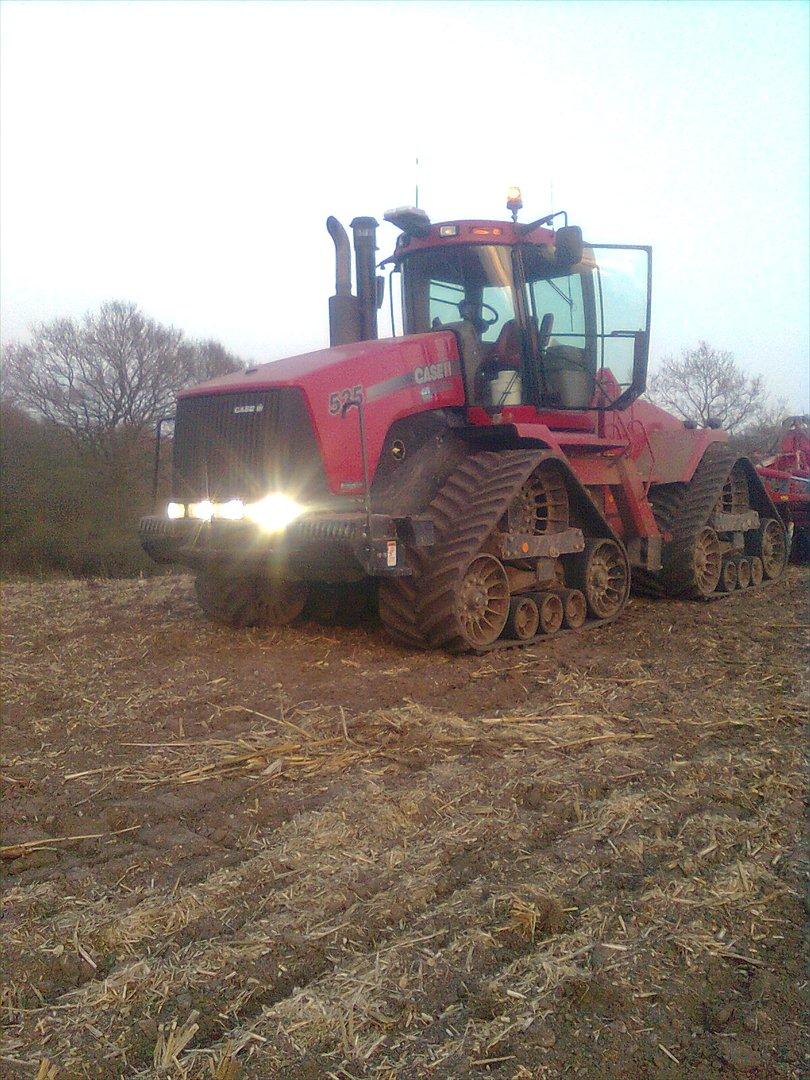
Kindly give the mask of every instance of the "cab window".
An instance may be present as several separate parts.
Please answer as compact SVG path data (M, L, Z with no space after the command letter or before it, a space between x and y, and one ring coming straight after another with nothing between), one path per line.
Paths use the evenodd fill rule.
M513 273L510 247L490 245L459 245L454 247L430 249L408 255L403 261L403 275L406 333L425 333L435 326L457 322L467 314L473 317L485 342L495 341L504 325L515 318Z
M585 310L581 274L575 273L564 276L537 280L529 284L531 313L538 323L547 314L553 315L552 340L584 349L586 341Z

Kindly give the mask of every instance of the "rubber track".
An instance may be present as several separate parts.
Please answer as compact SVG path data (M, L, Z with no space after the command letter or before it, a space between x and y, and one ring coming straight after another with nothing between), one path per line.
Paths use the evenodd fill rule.
M688 490L688 485L677 483L652 487L649 492L649 499L655 520L662 533L671 535L674 531L677 515L683 500ZM650 571L640 567L632 567L632 589L635 594L653 598L664 598L667 594L659 572Z
M389 636L399 644L416 648L426 648L427 644L419 629L417 618L418 598L417 588L421 575L422 558L411 550L410 560L414 575L380 580L378 594L379 616Z
M733 449L721 444L711 444L698 466L688 487L688 493L681 504L672 533L671 551L672 556L662 573L668 596L683 598L700 598L694 584L692 566L692 554L693 546L701 530L705 527L721 493L724 485L739 455Z
M429 553L411 553L414 576L390 579L381 583L379 594L381 619L391 637L403 644L424 648L466 649L467 643L460 635L453 608L454 588L459 576L478 552L525 481L548 452L534 450L522 451L481 452L466 459L447 481L428 508L427 515L433 523L438 542Z
M417 618L421 635L430 647L459 651L469 648L457 618L455 604L458 582L472 559L476 556L522 486L543 458L543 454L536 451L482 452L469 458L453 475L434 501L431 512L440 539L423 573Z

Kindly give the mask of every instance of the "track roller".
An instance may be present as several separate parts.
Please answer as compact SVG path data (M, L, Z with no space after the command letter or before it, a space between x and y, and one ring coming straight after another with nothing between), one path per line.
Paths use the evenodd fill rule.
M540 616L538 606L533 597L524 595L513 597L510 602L510 609L504 632L504 636L522 641L529 640L537 635L540 622Z
M719 591L729 593L734 591L738 586L738 563L733 559L727 559L722 563L718 587Z
M738 588L743 589L748 588L751 583L751 563L749 559L740 557L737 562Z
M750 581L752 586L757 586L761 585L764 578L764 571L762 561L759 556L753 556L750 560Z
M584 594L579 589L566 589L559 593L563 603L564 611L564 617L563 624L566 629L579 629L584 625L587 615L587 602Z
M564 604L560 595L554 591L535 594L539 615L539 629L541 633L546 635L555 633L563 626L564 616Z

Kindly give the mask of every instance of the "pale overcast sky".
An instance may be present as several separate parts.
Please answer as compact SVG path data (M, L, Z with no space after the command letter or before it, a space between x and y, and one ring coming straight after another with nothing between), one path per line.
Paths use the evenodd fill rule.
M703 338L734 355L799 410L808 408L808 4L802 1L749 3L468 2L422 3L6 3L0 10L2 41L0 279L3 339L20 336L32 320L82 313L110 297L136 301L147 313L197 336L215 337L245 359L266 360L320 346L327 338L326 301L333 288L333 248L323 225L329 212L344 220L413 201L416 155L420 160L421 205L435 218L503 216L506 187L522 185L526 219L565 207L591 241L649 243L654 247L653 356L658 358ZM392 248L395 231L380 229L380 256Z

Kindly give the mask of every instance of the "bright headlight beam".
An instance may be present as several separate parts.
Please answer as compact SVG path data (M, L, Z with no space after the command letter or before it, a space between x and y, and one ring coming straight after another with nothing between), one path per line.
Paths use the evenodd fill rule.
M168 502L166 509L166 515L171 520L176 520L185 517L185 507L182 503L172 502Z
M264 531L270 533L283 531L287 526L304 512L305 508L290 497L282 493L271 493L261 500L245 507L245 516Z
M219 504L214 504L213 511L213 516L217 518L221 518L234 521L241 520L245 514L245 506L241 499L234 499L225 503Z
M210 521L213 515L214 509L213 503L209 500L202 500L204 501L190 504L188 508L189 515L195 519L203 521Z

